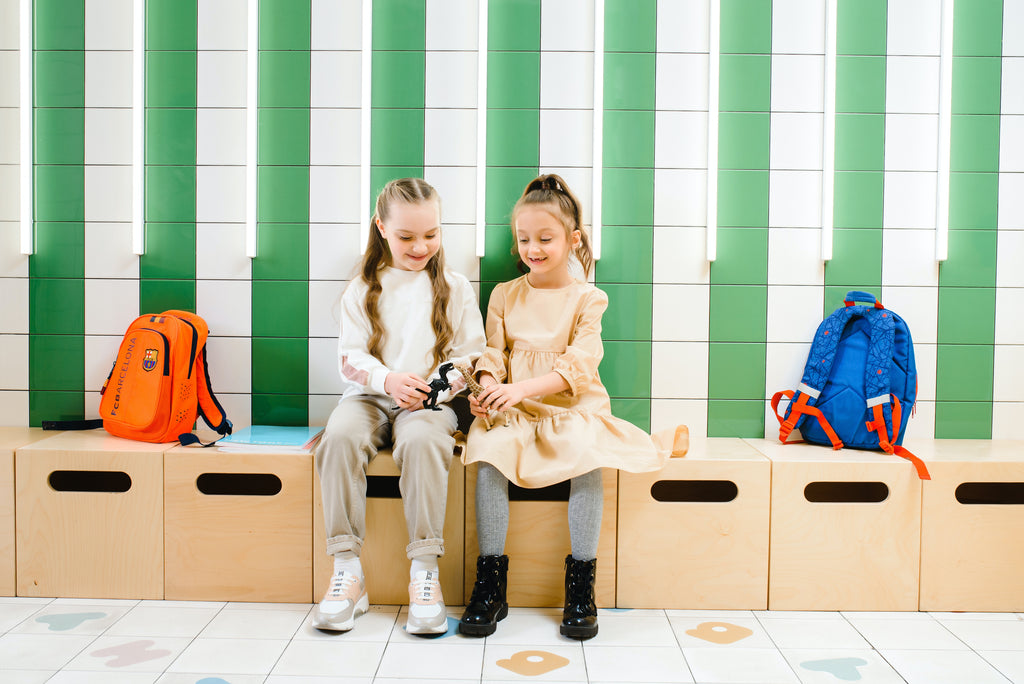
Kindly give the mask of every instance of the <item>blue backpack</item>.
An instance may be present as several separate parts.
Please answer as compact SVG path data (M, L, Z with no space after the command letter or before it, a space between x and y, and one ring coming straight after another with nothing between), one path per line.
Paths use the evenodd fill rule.
M814 338L801 381L796 391L777 392L772 399L772 406L780 425L779 440L785 444L792 430L799 428L804 441L816 444L877 450L907 458L913 463L921 479L931 479L924 463L901 445L917 393L917 376L912 339L907 325L898 315L886 309L871 294L852 290L846 295L844 307L835 311L820 324ZM784 416L778 414L778 404L783 395L791 400ZM865 305L855 305L855 302L869 302Z

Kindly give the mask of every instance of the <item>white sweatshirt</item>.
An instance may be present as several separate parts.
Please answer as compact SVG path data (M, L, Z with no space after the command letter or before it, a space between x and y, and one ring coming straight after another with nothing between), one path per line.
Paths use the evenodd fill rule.
M370 355L367 350L371 329L364 307L367 285L360 275L352 280L342 296L339 344L338 348L339 368L345 390L342 398L359 394L386 395L384 384L388 372L412 372L428 381L438 373L433 360L433 349L436 339L431 320L434 293L427 271L407 271L386 266L379 274L382 290L378 305L379 318L386 332L380 360ZM445 274L451 289L447 312L453 329L450 354L444 361L462 361L472 364L482 352L486 344L482 319L472 287L466 276L447 270ZM449 397L447 392L439 396L439 402ZM451 378L456 388L465 387L462 382L457 383Z

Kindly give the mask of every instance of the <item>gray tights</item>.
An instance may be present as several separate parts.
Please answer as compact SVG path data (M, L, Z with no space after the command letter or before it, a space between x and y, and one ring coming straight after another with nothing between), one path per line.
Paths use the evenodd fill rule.
M479 461L477 473L476 496L476 509L479 552L482 556L503 555L509 520L509 506L508 481L503 474L489 463ZM598 469L571 479L568 512L568 519L573 559L584 561L596 559L601 524L603 504L603 487L601 470Z

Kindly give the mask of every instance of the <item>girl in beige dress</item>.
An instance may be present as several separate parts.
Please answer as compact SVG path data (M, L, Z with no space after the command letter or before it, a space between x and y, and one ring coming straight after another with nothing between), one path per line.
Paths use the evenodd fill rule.
M586 275L594 263L577 199L558 175L544 175L531 182L512 211L512 224L522 278L497 285L490 298L486 320L487 348L474 368L483 392L471 400L474 416L485 417L492 411L509 411L510 425L499 421L488 431L481 420L473 422L463 460L478 463L476 501L479 550L476 585L460 623L460 632L475 636L491 635L507 613L506 586L508 559L503 550L508 526L508 482L534 489L570 480L569 522L572 553L566 559L566 591L561 634L578 639L592 638L598 631L594 591L596 557L603 502L602 467L639 472L659 470L669 454L657 448L647 433L611 414L610 400L597 372L603 353L600 321L609 301L605 293L570 272L570 258L575 256Z

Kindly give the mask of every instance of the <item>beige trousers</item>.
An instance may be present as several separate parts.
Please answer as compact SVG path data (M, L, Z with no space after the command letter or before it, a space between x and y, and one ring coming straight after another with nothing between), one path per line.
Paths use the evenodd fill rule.
M391 443L393 457L401 473L399 481L409 538L406 550L408 558L424 555L444 555L443 535L449 470L454 455L456 415L449 405L439 405L440 411L425 410L409 411L394 406L390 397L361 395L350 397L340 402L331 415L315 454L316 466L320 478L327 539L327 552L330 556L343 551L360 552L366 534L366 468L381 448Z

